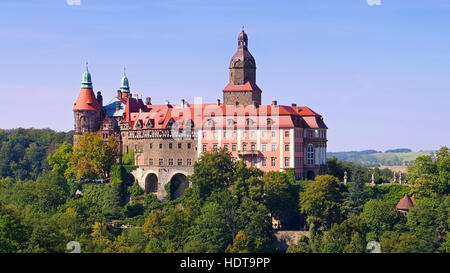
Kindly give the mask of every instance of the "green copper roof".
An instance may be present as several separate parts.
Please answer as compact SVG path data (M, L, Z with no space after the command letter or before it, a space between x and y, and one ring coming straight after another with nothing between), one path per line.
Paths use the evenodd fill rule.
M90 72L89 72L87 67L86 66L86 71L84 72L82 82L82 86L81 88L91 89L93 88L92 85L91 76Z
M130 91L128 79L125 75L122 77L120 89L122 92L123 93L129 93Z

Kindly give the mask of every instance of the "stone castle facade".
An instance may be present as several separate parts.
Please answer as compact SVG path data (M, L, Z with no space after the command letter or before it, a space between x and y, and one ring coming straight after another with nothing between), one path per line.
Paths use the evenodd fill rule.
M82 87L73 108L75 129L74 142L85 132L97 132L106 140L111 134L119 138L121 153L134 153L135 163L138 167L133 173L140 186L147 192L154 192L161 200L166 197L165 184L172 181L173 197L178 198L189 185L187 177L193 173L193 165L203 152L220 149L227 149L235 160L242 160L249 166L253 166L265 171L281 171L287 168L293 168L297 179L312 179L326 170L326 156L327 128L321 115L307 107L294 104L290 106L280 105L274 100L271 105L262 105L261 100L262 90L256 85L256 63L249 51L247 34L242 30L238 37L238 47L230 62L229 73L229 83L223 90L223 103L219 99L213 103L196 102L192 104L182 99L179 104L166 103L153 105L150 96L144 100L131 93L127 76L123 76L117 95L105 105L100 91L94 94L90 72L86 69L83 75Z

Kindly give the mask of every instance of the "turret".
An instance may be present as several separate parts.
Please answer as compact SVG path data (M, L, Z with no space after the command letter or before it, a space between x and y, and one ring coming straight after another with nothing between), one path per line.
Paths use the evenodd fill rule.
M101 113L101 106L99 101L102 101L102 97L100 91L96 98L94 93L92 83L91 76L86 63L86 70L83 74L81 89L78 96L73 108L74 116L74 145L76 146L79 136L86 132L94 132L98 131L100 125Z

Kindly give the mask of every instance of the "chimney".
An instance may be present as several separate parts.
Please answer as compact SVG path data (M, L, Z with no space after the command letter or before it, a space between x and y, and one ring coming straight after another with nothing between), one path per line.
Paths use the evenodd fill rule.
M185 100L183 99L181 99L181 108L185 108Z
M217 106L220 106L220 99L217 99Z
M150 97L146 97L146 103L144 104L148 105L151 105L151 98Z
M97 96L96 98L100 106L103 106L103 98L100 91L97 92Z
M118 98L122 98L122 94L121 90L117 90L117 96Z
M272 106L277 106L277 101L275 100L273 101L272 102Z
M165 103L167 106L171 104L170 103L169 100L166 100Z
M292 107L296 107L298 105L296 103L292 103Z

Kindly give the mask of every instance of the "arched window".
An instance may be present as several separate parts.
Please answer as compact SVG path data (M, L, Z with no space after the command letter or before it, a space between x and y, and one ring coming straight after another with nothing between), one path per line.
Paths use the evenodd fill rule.
M314 163L314 148L313 144L308 144L307 149L307 165L313 165Z

